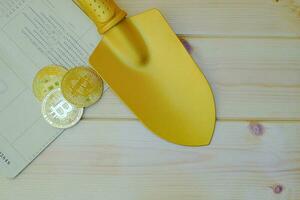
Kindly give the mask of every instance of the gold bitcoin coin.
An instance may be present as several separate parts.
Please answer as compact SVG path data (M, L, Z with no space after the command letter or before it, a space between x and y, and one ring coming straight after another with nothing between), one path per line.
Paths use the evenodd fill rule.
M67 72L68 71L64 67L52 65L43 68L37 73L33 81L33 90L34 94L39 101L42 101L49 92L57 88L60 88L63 77Z
M98 101L101 97L103 92L103 82L102 80L93 69L86 67L76 67L67 72L63 79L61 88L64 96L66 100L80 108L87 107L92 105Z
M73 126L79 122L83 114L83 108L78 108L67 101L63 96L60 88L59 88L52 90L44 99L42 105L42 114L46 121L52 126L58 128L64 129L69 128Z

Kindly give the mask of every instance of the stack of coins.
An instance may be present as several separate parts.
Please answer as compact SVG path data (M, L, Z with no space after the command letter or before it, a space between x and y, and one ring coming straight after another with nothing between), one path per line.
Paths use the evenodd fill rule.
M36 75L33 81L33 91L36 98L42 102L42 115L49 124L54 127L64 129L72 127L79 122L82 117L84 109L96 103L101 98L103 91L103 81L93 69L88 67L76 67L68 71L66 68L60 66L53 65L42 68Z

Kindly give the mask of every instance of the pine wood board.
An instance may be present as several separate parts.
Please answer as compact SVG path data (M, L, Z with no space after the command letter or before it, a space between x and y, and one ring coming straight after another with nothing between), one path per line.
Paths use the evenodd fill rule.
M76 127L66 132L14 181L0 179L0 189L1 199L7 200L30 199L56 200L81 199L95 200L100 198L113 200L126 199L134 200L155 199L193 200L206 199L234 200L247 199L282 199L297 200L300 194L300 143L300 123L263 122L259 124L244 122L219 122L211 145L207 147L195 148L182 147L165 142L148 131L137 120L125 120L121 121L107 120L96 120L94 121L84 121ZM255 126L259 126L261 131L253 131ZM274 192L275 188L281 188Z
M300 77L300 0L229 0L225 1L213 0L191 0L187 1L171 0L117 0L120 4L131 16L153 7L159 8L178 34L185 36L193 48L192 54L211 84L216 98L218 122L214 137L210 147L190 148L173 145L162 140L144 128L111 90L106 91L102 100L96 105L86 110L83 121L77 126L67 131L38 157L18 178L12 181L0 177L0 199L7 200L31 199L58 200L105 199L109 200L130 199L146 200L159 199L189 200L210 199L214 200L271 199L298 200L300 195Z
M216 0L191 0L187 1L175 0L118 0L118 3L131 15L137 14L150 8L157 8L161 10L177 33L184 34L209 35L254 36L269 36L300 37L300 22L299 1L289 0L253 0L249 1L243 0L228 0L224 1Z

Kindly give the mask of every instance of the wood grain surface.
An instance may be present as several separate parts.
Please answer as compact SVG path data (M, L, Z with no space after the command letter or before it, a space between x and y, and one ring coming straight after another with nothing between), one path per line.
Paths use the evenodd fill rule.
M299 37L300 33L299 22L300 24L299 0L252 0L250 1L244 0L187 0L183 1L179 0L118 0L120 6L126 9L130 15L133 15L139 13L144 10L155 7L161 10L177 33L191 35L228 36L262 36L285 37Z
M106 91L101 101L86 111L83 121L77 126L67 131L44 152L14 181L0 178L0 200L11 200L28 199L35 200L80 200L84 199L95 200L101 199L110 200L151 200L155 199L190 200L208 199L213 200L299 200L300 194L300 0L294 0L184 0L117 0L131 16L151 7L158 7L170 22L176 32L188 41L192 47L192 55L211 84L216 98L218 122L214 137L210 145L206 147L194 148L182 147L165 142L147 130L143 126L110 89Z
M137 120L93 120L84 120L80 125L67 131L14 181L0 180L1 199L9 199L16 194L24 199L62 199L161 199L273 199L298 199L300 192L299 154L300 150L300 123L296 122L283 123L279 122L263 122L259 123L237 122L218 122L214 138L210 146L197 148L191 148L178 146L165 142L148 131ZM283 189L278 192L278 187Z

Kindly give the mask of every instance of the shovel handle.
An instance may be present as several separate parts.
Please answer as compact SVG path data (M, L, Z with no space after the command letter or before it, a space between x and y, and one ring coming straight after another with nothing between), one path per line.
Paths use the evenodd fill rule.
M127 14L127 13L120 9L117 5L113 0L73 0L87 15L97 26L100 33L103 34L125 18Z

